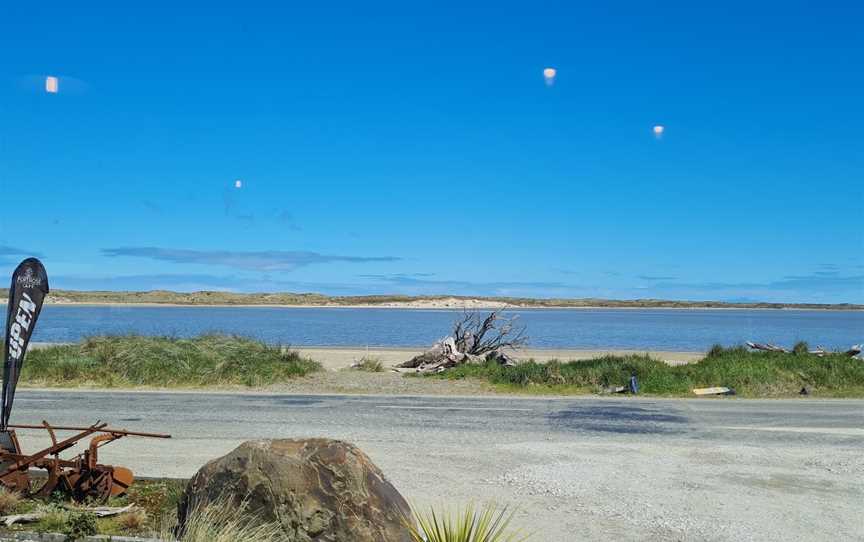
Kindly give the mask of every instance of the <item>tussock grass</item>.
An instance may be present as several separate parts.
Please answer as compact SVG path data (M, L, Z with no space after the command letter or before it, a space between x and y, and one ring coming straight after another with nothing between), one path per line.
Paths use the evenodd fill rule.
M637 375L641 393L657 395L690 396L693 388L723 386L734 388L739 395L747 397L780 397L797 395L802 387L808 387L812 394L828 397L864 396L864 361L842 355L817 356L809 354L792 354L768 352L751 352L742 347L731 348L713 347L707 356L698 362L679 366L671 366L647 356L610 356L582 361L536 363L532 361L521 363L513 367L503 367L493 363L482 365L461 365L433 377L454 379L470 377L481 378L506 389L542 393L597 393L610 386L621 386L626 384L631 375Z
M243 337L213 334L187 339L164 337L148 337L137 335L91 337L78 344L30 350L23 366L21 382L43 386L71 386L130 387L134 386L185 387L233 385L258 387L302 376L321 369L317 362L301 357L298 352Z
M204 504L198 504L190 511L182 533L175 533L176 523L166 523L157 538L164 541L195 542L274 542L287 540L279 523L258 522L254 515L248 512L248 501L243 501L238 505L229 495L225 495L214 501ZM175 538L176 534L181 535Z

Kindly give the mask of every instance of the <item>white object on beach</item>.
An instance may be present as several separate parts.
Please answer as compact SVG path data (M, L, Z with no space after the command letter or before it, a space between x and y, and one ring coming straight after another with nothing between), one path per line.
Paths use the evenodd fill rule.
M710 387L708 388L697 388L692 390L695 395L716 395L727 394L730 392L730 388L726 387Z

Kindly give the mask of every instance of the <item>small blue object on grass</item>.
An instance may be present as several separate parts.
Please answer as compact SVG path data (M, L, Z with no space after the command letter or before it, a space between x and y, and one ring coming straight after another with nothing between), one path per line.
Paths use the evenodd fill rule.
M638 394L638 384L637 380L636 375L632 375L630 378L629 385L629 392L632 394Z

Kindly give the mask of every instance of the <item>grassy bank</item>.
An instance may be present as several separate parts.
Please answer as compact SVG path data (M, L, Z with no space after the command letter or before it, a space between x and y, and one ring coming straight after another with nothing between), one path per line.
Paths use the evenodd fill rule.
M316 362L302 357L295 351L241 337L221 335L206 335L190 339L128 335L91 337L76 345L54 346L30 351L23 366L21 382L32 385L69 387L78 386L121 387L143 386L166 387L187 387L240 385L254 387L282 382L320 370L321 366Z
M538 394L604 393L605 388L626 385L631 375L636 375L642 393L669 396L692 396L692 388L722 386L734 388L741 397L785 397L797 395L803 386L818 397L864 397L864 361L840 355L820 357L804 353L794 354L750 351L744 348L715 348L700 361L685 365L672 366L647 356L609 356L588 360L571 361L525 362L513 367L502 367L496 364L460 366L427 378L451 380L466 379L465 384L491 384L497 391ZM192 388L238 386L257 388L286 383L320 370L321 365L291 350L240 337L221 335L207 335L189 339L129 335L92 337L80 343L30 350L23 366L21 382L30 386L123 388L134 387L159 387ZM370 387L356 386L364 380L357 373L327 372L331 379L310 381L302 393L341 392L379 393L393 380L401 381L389 393L410 393L414 388L399 375L385 372L379 360L363 358L356 368L381 375ZM306 386L305 380L291 385Z
M820 357L808 354L789 354L765 352L751 352L742 347L727 349L715 347L703 360L687 365L671 366L646 356L604 357L592 360L564 362L552 361L546 363L526 362L513 367L503 367L496 364L476 365L463 365L431 377L445 379L480 378L497 386L504 391L539 393L601 393L606 387L626 385L631 375L636 375L641 393L669 396L692 396L692 388L723 386L734 388L741 397L785 397L797 395L806 386L813 395L823 397L864 397L864 361L841 355Z

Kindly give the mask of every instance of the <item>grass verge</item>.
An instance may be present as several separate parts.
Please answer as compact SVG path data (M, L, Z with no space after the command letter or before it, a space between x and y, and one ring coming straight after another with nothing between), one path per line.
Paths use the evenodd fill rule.
M300 356L296 351L242 337L214 334L188 339L132 335L91 337L78 344L55 346L30 351L22 368L21 381L31 385L65 387L81 386L118 387L153 386L158 387L190 387L239 385L253 387L260 387L307 375L322 368L317 362Z
M790 354L767 352L751 352L742 347L730 348L714 347L706 357L695 363L673 366L646 356L606 357L581 361L537 363L531 360L512 367L503 367L493 363L481 365L462 365L430 377L447 379L478 378L495 385L503 391L517 391L521 393L601 393L606 387L626 385L631 375L636 375L641 393L665 396L692 396L692 388L723 386L734 388L739 395L746 397L786 397L798 395L802 387L807 387L811 394L823 397L864 397L864 361L842 355L817 356L808 354Z
M227 494L214 502L195 507L189 512L183 534L176 538L178 501L188 481L172 479L155 480L136 481L125 496L109 498L108 505L120 507L133 504L132 510L116 516L98 518L84 507L58 499L21 498L0 488L0 495L13 495L14 503L7 513L40 513L43 517L32 523L19 523L9 527L0 524L0 539L6 533L64 533L67 541L78 541L89 535L120 536L134 536L169 542L275 542L286 540L279 523L261 522L257 516L248 510L248 502L244 501L238 506Z
M176 523L177 504L187 482L182 479L136 480L126 495L110 498L107 505L119 507L134 504L133 511L116 516L98 518L73 504L54 497L50 499L24 498L0 488L0 495L8 505L5 514L43 513L42 518L32 523L19 523L10 527L0 526L0 538L8 532L66 533L68 540L74 540L86 534L99 534L111 536L151 536Z

